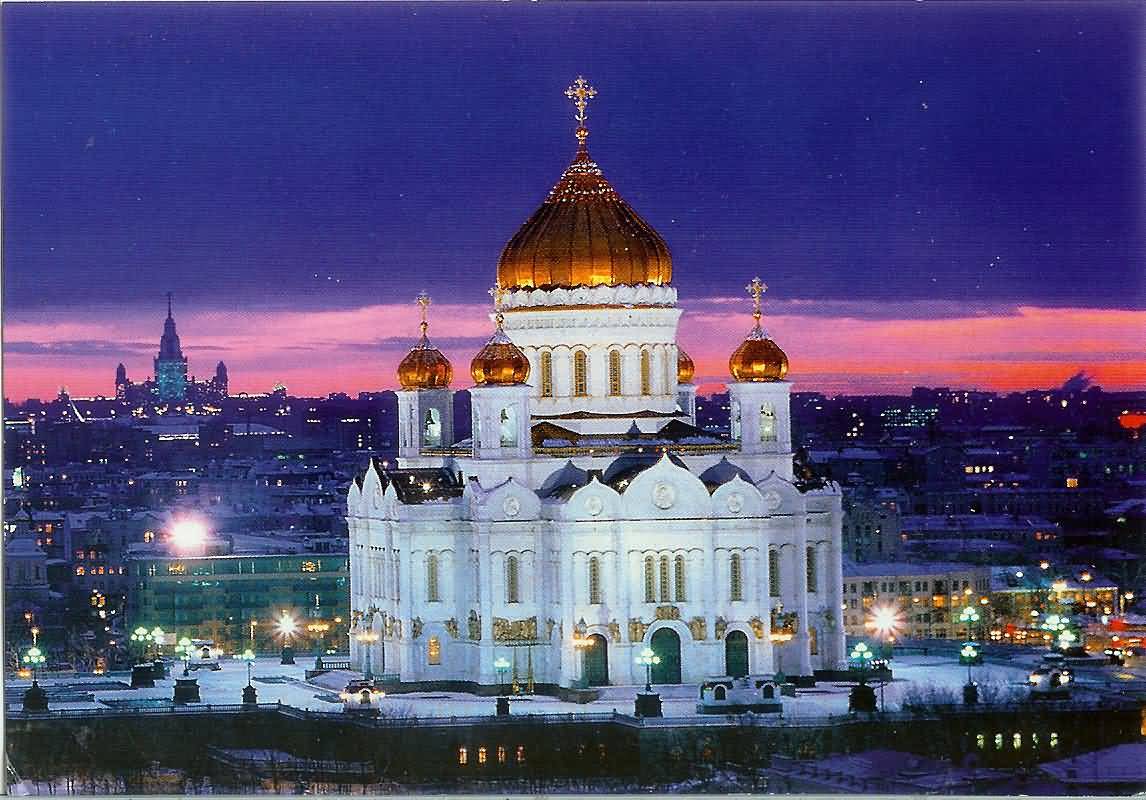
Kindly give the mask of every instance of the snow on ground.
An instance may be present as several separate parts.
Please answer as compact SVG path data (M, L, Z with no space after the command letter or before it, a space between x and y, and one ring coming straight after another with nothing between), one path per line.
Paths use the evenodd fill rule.
M329 673L307 683L304 671L312 665L309 659L299 658L296 665L281 665L277 656L255 659L251 672L260 703L277 703L315 711L342 711L338 693L352 673ZM118 701L154 700L157 705L171 699L175 677L181 676L181 669L175 665L171 678L157 682L153 689L116 688L117 684L129 684L129 676L122 673L99 677L67 678L48 677L40 681L50 694L71 685L84 684L82 691L93 692L92 701L50 702L51 709L91 709L119 705ZM911 687L958 693L967 679L967 669L946 658L934 656L901 656L893 659L894 680L884 688L886 710L896 710ZM421 692L389 695L383 705L397 715L425 717L491 715L494 711L494 698L455 692ZM513 714L618 712L632 714L634 696L643 686L602 686L600 699L583 705L541 695L513 697ZM784 698L784 717L793 718L846 714L851 685L821 682L813 689L799 690L797 698ZM248 679L245 662L223 660L219 671L200 670L191 674L199 683L202 703L220 705L239 704ZM665 717L694 716L698 693L697 685L654 687L661 693ZM973 668L974 679L981 684L1023 686L1030 668L1024 665L987 664ZM8 681L5 692L9 706L18 705L30 680Z

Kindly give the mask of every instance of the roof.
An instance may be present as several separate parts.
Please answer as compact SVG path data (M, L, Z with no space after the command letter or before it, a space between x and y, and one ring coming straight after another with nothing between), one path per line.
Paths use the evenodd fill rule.
M972 564L953 562L931 562L915 563L893 562L853 563L845 560L843 566L843 578L900 577L923 575L937 575L957 572L964 573L983 568Z
M1039 765L1040 770L1066 784L1146 784L1146 743L1136 742L1091 752L1052 762Z

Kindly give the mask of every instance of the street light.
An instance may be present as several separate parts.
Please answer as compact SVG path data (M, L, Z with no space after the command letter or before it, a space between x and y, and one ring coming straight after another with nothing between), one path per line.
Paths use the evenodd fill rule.
M958 620L967 626L967 639L970 641L974 639L972 632L972 625L980 620L980 614L976 608L968 606L963 609Z
M252 663L255 658L255 652L250 648L246 648L240 655L240 659L246 662L248 677L248 686L251 686L252 677L251 676Z
M195 550L202 546L207 537L206 525L199 519L186 518L175 522L170 531L170 540L177 549L184 551L190 551Z
M893 606L881 606L873 609L872 616L868 623L868 627L872 628L877 634L881 641L883 651L880 655L885 659L890 657L890 645L901 628L903 617L897 608Z
M139 626L133 632L130 638L132 642L136 644L140 652L139 657L140 661L146 660L147 650L147 643L153 640L152 633L148 631L145 627Z
M379 639L378 634L372 631L367 630L359 633L357 636L358 641L365 646L365 667L364 678L367 680L373 680L371 665L371 645Z
M960 651L960 660L968 666L968 684L972 683L972 674L971 669L974 664L978 662L979 652L974 642L969 641L964 643Z
M181 658L184 662L183 676L186 677L189 675L189 665L191 657L191 653L194 647L191 641L188 637L182 637L174 648L176 653L179 653Z
M37 682L37 669L47 660L38 646L32 646L23 657L23 662L32 670L33 685L35 686Z
M645 693L651 693L651 670L653 665L657 665L662 661L651 648L646 647L642 651L640 655L636 657L636 663L646 667L646 682Z
M509 661L504 656L497 658L494 662L494 668L498 675L499 683L499 691L502 695L506 694L506 688L504 678L511 665Z

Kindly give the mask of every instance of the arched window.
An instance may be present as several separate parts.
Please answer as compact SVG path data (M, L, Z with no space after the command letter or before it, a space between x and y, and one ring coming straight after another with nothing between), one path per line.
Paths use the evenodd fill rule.
M590 557L588 564L589 598L589 604L599 604L602 602L601 598L600 575L600 563L598 557Z
M553 397L552 360L552 353L545 351L540 354L540 371L541 375L540 390L540 397Z
M441 415L439 410L435 408L430 408L426 410L423 428L423 444L430 446L437 446L441 444L442 440L442 434Z
M781 582L779 558L779 554L777 550L769 550L768 557L769 579L769 594L773 597L779 597L781 594Z
M577 397L588 397L588 367L587 356L584 351L579 350L574 353L573 360L573 395Z
M438 558L437 555L432 554L427 557L426 563L427 577L426 581L427 593L427 602L439 602Z
M775 441L777 437L776 432L776 418L774 406L770 403L765 403L761 405L760 414L760 437L761 441Z
M506 597L508 603L519 603L519 565L517 556L509 556L506 561Z
M730 557L730 600L735 601L743 601L743 585L742 562L740 553L733 553Z
M733 400L730 405L730 430L731 438L740 440L741 434L740 402Z
M807 591L812 592L817 592L817 571L816 550L814 546L810 546L806 548L806 567Z
M645 602L655 602L654 558L648 555L644 560L644 588Z
M432 636L428 638L427 649L427 661L429 665L440 665L441 661L440 639L436 636Z
M620 396L622 392L621 352L617 350L613 350L609 352L608 360L609 368L608 376L609 378L608 393L611 396Z
M666 555L660 557L659 568L659 598L661 602L670 602L669 585L669 557Z
M674 594L676 602L685 602L686 598L685 591L685 558L681 555L677 555L674 560Z
M814 626L810 626L808 630L809 636L809 641L810 655L819 655L818 646L818 641L817 630Z
M516 447L518 438L516 409L511 406L501 409L499 416L500 424L500 445L503 447Z
M640 357L640 367L641 395L648 396L652 394L651 379L651 353L647 350L642 350Z

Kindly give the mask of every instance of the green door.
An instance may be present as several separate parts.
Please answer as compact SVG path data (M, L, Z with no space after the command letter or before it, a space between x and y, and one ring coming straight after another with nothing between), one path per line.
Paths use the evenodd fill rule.
M731 677L746 677L749 673L748 648L747 636L742 631L731 631L726 635L725 647L726 674Z
M662 628L654 633L651 638L650 647L659 658L661 663L652 666L652 684L681 684L681 664L680 639L676 632L668 628Z
M588 686L603 686L609 684L607 643L605 637L599 634L593 634L588 637L593 646L583 649L583 664L585 680Z

